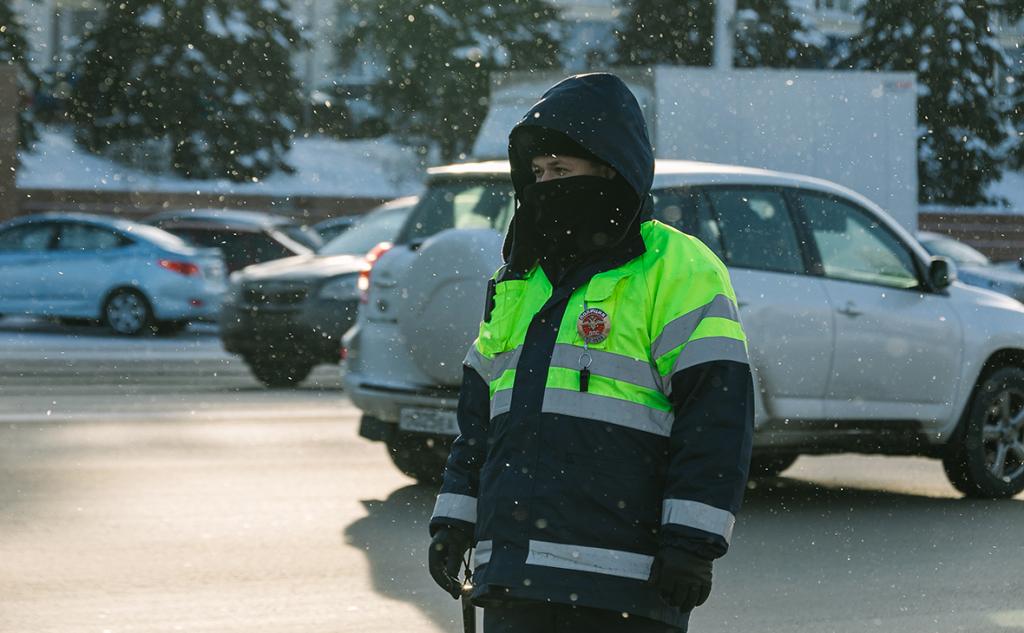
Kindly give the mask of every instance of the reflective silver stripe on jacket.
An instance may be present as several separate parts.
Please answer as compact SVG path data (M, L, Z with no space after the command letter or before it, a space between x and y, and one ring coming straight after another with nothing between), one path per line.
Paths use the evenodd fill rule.
M663 503L662 523L680 525L698 529L723 537L727 543L730 541L735 523L735 516L730 512L697 501L677 499L665 499Z
M649 580L653 557L646 555L624 551L574 545L570 545L530 540L526 564L584 572L604 574L644 581Z
M582 366L580 360L585 351L590 354L592 361L589 368L594 376L602 376L656 391L660 391L660 385L656 378L657 371L648 360L638 360L622 355L594 349L586 350L582 347L566 344L557 344L554 349L550 366L579 370Z
M616 398L572 390L548 388L545 392L542 408L543 413L560 414L601 421L666 437L670 435L674 417L672 412L651 408L641 404Z
M491 370L492 361L481 354L474 343L470 347L462 364L475 370L485 382L489 382L489 377Z
M473 555L473 563L474 569L488 563L491 557L493 542L489 540L486 540L477 542Z
M513 390L510 388L495 392L491 400L490 418L492 419L510 410Z
M441 517L456 519L472 523L476 523L477 511L477 499L471 496L451 493L442 493L438 495L433 512L432 519Z
M521 352L522 346L510 351L499 353L492 359L488 359L478 351L474 343L462 363L472 368L488 383L498 379L504 371L516 368Z
M690 341L683 349L677 358L670 373L664 378L665 387L663 392L667 395L671 395L671 379L673 374L683 370L703 363L721 360L728 360L746 364L749 363L747 351L745 343L741 340L728 337L708 337Z
M704 318L716 317L728 319L739 322L738 310L734 302L728 297L724 295L716 295L710 302L683 315L666 324L652 344L652 358L657 359L686 343Z

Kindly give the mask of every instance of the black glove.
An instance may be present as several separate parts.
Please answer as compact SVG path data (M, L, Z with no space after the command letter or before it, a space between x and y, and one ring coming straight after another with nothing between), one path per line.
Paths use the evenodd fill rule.
M702 557L680 548L663 547L655 557L650 577L650 583L656 587L665 603L685 611L689 611L705 602L710 594L712 582L712 560Z
M458 578L465 554L471 545L471 537L463 531L456 528L442 528L434 536L429 546L428 565L431 576L438 585L456 599L460 598L462 583Z

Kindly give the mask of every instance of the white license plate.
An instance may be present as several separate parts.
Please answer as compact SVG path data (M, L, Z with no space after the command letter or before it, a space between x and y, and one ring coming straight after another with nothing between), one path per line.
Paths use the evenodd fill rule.
M400 411L399 428L406 431L411 431L453 435L459 435L456 412L447 410L424 408L405 408Z

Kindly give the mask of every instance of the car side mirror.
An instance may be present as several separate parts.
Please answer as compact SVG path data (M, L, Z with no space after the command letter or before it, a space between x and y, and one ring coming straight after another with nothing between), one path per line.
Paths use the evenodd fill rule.
M952 261L944 257L933 257L930 262L928 276L930 285L936 290L942 290L950 286L957 278L957 273L956 268Z

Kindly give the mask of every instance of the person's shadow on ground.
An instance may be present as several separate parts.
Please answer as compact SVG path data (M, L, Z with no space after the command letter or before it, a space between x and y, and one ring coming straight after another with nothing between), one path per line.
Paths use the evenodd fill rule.
M428 526L437 492L436 486L407 485L392 492L386 500L361 500L369 514L346 527L344 536L347 543L364 551L370 564L374 589L382 595L414 604L444 630L461 631L462 625L460 604L434 584L427 567L429 537Z

